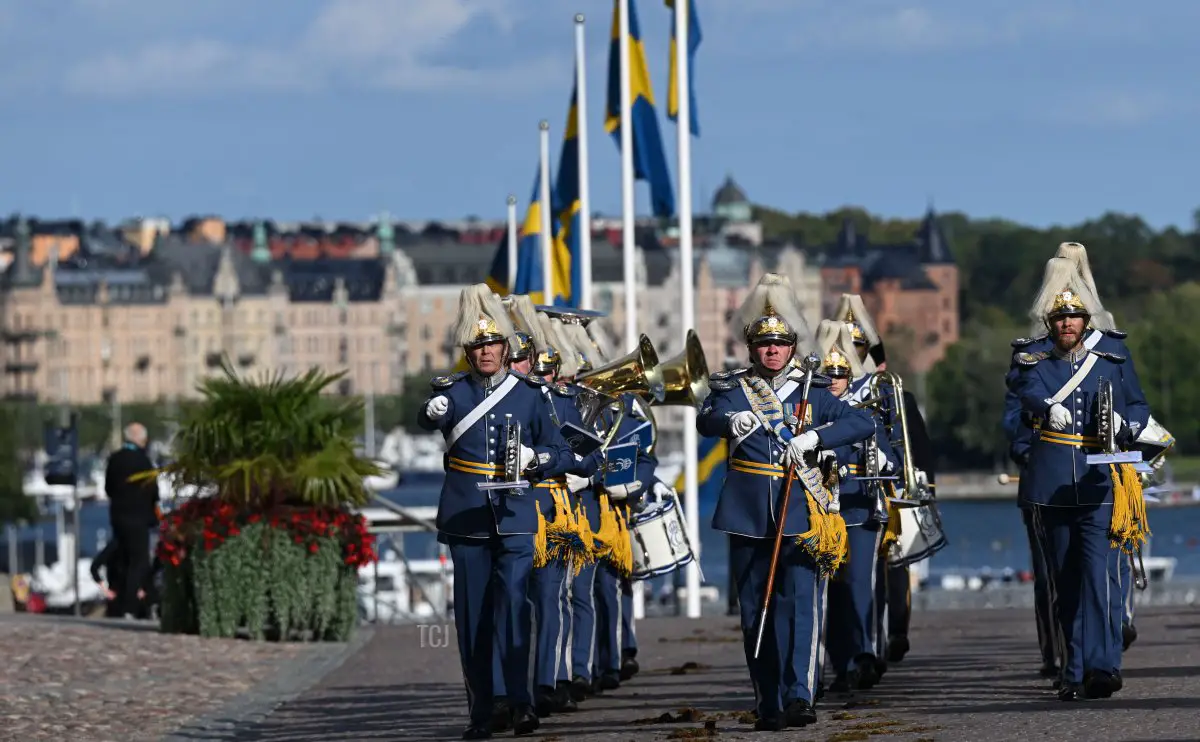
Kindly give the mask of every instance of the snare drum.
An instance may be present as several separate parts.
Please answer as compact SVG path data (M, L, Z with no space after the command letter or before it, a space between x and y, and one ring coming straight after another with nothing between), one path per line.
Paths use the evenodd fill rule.
M660 500L650 502L646 510L635 515L630 530L633 559L632 580L647 580L668 574L693 562L694 555L688 542L681 508L674 497L665 497Z
M888 565L892 567L907 566L925 560L946 546L948 542L944 534L936 502L930 502L916 508L900 508L901 530L898 541L893 545L888 556Z

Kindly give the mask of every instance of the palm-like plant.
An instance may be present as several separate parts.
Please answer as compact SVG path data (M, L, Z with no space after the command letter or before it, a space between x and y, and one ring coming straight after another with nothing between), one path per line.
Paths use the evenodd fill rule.
M364 477L383 475L373 462L355 453L354 435L362 426L363 402L325 396L321 393L346 373L328 374L314 368L299 377L286 378L279 374L268 375L257 381L239 377L226 361L222 362L222 374L203 381L199 388L204 401L184 415L172 446L175 460L159 472L167 474L177 486L188 484L203 488L215 488L221 500L237 507L258 508L289 504L329 507L364 504L369 497L363 483Z

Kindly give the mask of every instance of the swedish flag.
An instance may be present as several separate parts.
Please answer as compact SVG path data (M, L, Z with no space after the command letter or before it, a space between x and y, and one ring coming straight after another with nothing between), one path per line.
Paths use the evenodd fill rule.
M581 200L579 176L580 169L578 136L579 126L577 103L578 90L576 82L571 97L553 200L553 209L558 226L554 248L555 257L554 278L556 289L563 285L567 287L561 306L578 307L582 295L581 216Z
M698 500L702 512L707 510L717 499L724 482L728 453L728 441L723 438L700 438L698 445L697 466ZM675 483L675 489L682 494L686 488L685 473L681 472Z
M653 213L660 218L673 217L675 210L674 194L658 123L651 82L639 28L634 0L615 0L611 35L605 128L612 134L620 149L621 103L621 73L629 74L631 90L631 113L633 152L632 156L636 179L649 182ZM627 4L629 12L630 70L620 70L620 34L619 15L622 4Z
M699 136L698 114L695 97L695 56L702 39L695 0L686 0L688 15L688 46L687 59L690 131L693 136ZM668 101L668 118L678 124L679 85L677 63L677 50L674 15L679 13L679 0L664 0L666 6L673 9L673 16L671 26Z

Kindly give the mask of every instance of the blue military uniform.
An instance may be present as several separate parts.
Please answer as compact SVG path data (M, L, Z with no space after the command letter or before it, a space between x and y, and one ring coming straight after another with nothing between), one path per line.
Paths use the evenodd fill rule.
M521 443L535 455L524 473L533 480L549 478L566 472L575 463L570 448L551 420L542 393L543 381L508 371L489 378L465 372L434 379L432 402L442 397L448 407L442 415L431 419L428 402L416 420L422 429L442 432L446 442L446 471L436 522L441 542L448 544L454 568L455 621L467 690L471 725L463 737L480 738L488 735L493 703L493 636L502 636L501 655L508 694L518 713L530 715L528 648L531 625L527 595L534 557L534 543L538 528L538 501L531 491L479 490L477 483L500 481L504 472L504 422L521 423ZM506 336L481 314L479 343L507 342ZM536 729L536 716L529 723Z
M700 435L731 439L727 474L714 512L713 527L731 535L731 559L739 600L747 661L754 685L760 722L779 719L787 707L797 704L810 713L817 672L822 578L813 557L791 538L784 538L760 658L754 659L757 623L771 560L783 489L785 438L761 425L741 437L732 434L729 421L736 413L753 411L753 406L739 381L759 378L743 372L730 377L709 381L712 389L696 420ZM865 439L874 433L874 423L867 412L849 407L815 384L809 395L805 429L815 429L821 445L827 450ZM810 526L803 488L795 483L782 531L793 538L808 531ZM772 391L788 415L803 398L803 376L797 371Z
M1125 375L1126 356L1081 346L1070 354L1055 350L1019 353L1015 358L1020 370L1014 388L1026 413L1035 421L1036 431L1029 445L1028 480L1022 495L1033 508L1033 521L1044 548L1065 653L1061 698L1072 701L1082 694L1104 698L1120 688L1122 610L1110 593L1122 554L1109 544L1114 502L1114 474L1108 465L1092 466L1085 461L1088 452L1101 452L1097 435L1097 399L1101 378L1111 381L1113 410L1124 419L1120 439L1131 440L1150 418L1141 388L1131 391L1131 379ZM1060 293L1049 316L1086 315L1087 309L1078 296L1068 289ZM1052 412L1060 405L1070 416L1064 430L1054 430Z
M619 687L624 643L623 632L627 622L632 623L632 606L630 602L628 618L624 614L624 592L628 575L625 564L618 564L632 548L627 531L623 529L616 536L622 540L619 548L611 552L609 557L598 562L593 594L596 615L594 680L600 690L610 690ZM643 499L653 483L657 462L643 446L638 450L636 480L641 484L623 501L609 501L624 525L628 523L630 512L640 508ZM631 434L645 422L636 415L631 395L623 395L624 414L614 441L629 443ZM612 425L612 418L606 412L602 425ZM596 485L600 485L602 473L596 476Z
M1010 391L1006 394L1006 431L1009 435L1011 454L1028 448L1015 443L1013 436L1019 424L1024 421L1027 441L1032 434L1033 419L1027 414L1010 412L1020 409L1020 404L1011 390L1019 374L1019 365L1016 357L1019 352L1034 353L1051 350L1054 344L1047 333L1031 338L1020 338L1013 341L1014 355L1006 381ZM1091 329L1084 338L1084 347L1124 357L1122 381L1126 396L1136 404L1145 404L1146 400L1129 349L1125 343L1126 333L1116 330ZM1117 569L1112 572L1110 597L1124 615L1123 624L1124 646L1128 645L1136 635L1133 625L1133 578L1131 560L1118 556ZM1032 529L1031 519L1024 505L1023 480L1018 482L1018 501L1022 504L1023 514L1028 530ZM1038 563L1035 559L1035 600L1038 606L1047 606L1052 599L1047 592L1045 600L1036 598L1038 587ZM1045 665L1045 645L1042 641L1043 633L1039 628L1039 643L1043 651L1044 674L1049 674L1049 667ZM1049 590L1043 577L1042 581L1045 591Z
M880 550L888 513L879 483L865 484L856 477L868 475L865 443L858 442L834 449L839 464L841 513L847 527L849 560L829 584L829 603L830 619L827 644L835 675L833 690L840 691L871 688L878 679L876 661L881 655L879 643L880 614L877 610ZM875 438L880 456L898 467L899 458L891 446L880 421L876 420ZM826 357L825 372L831 374L849 370L840 368L834 352ZM848 387L842 399L849 403L850 391Z
M1030 478L1025 474L1034 433L1032 418L1022 410L1019 398L1012 386L1020 374L1015 367L1006 378L1008 388L1005 399L1004 427L1009 443L1010 457L1019 469L1018 494L1017 498L1029 543L1034 582L1035 617L1039 647L1042 663L1041 672L1044 677L1054 677L1058 675L1064 650L1057 629L1057 623L1054 619L1054 602L1049 583L1045 556L1035 527L1032 508L1028 504L1026 492Z
M537 627L534 650L534 704L538 716L545 717L557 710L568 710L574 705L565 687L570 671L570 657L562 651L571 630L568 576L575 574L566 560L550 554L545 564L534 569L530 580L528 597L533 607L533 616ZM553 523L558 516L559 504L556 500L560 498L573 515L580 504L579 497L570 493L563 475L536 484L534 491L541 514L547 523ZM547 385L542 388L553 425L560 429L567 423L581 425L582 421L575 402L576 389L566 384ZM584 457L575 456L569 473L586 478L591 477L603 464L603 454L597 453ZM497 697L504 696L506 685L503 674L498 666L492 671ZM493 724L493 731L503 731L503 708L498 708ZM496 655L498 661L502 637L497 636Z

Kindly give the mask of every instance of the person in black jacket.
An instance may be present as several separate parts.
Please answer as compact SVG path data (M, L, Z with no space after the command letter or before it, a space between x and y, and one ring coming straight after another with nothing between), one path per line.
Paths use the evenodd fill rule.
M157 526L158 487L155 480L130 482L132 476L155 468L147 453L148 437L145 427L135 421L124 429L124 446L111 454L107 462L105 490L109 499L110 519L118 555L117 560L122 578L119 584L110 585L116 593L117 615L137 616L146 593L144 588L150 576L150 529Z

